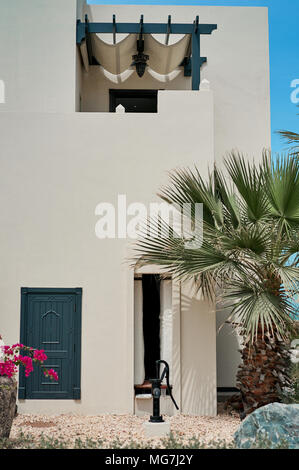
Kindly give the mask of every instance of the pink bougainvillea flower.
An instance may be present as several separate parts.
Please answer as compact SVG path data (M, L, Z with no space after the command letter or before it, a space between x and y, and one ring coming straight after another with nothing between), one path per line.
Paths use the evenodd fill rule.
M8 356L13 355L14 353L13 348L7 345L4 345L3 348L4 354Z
M10 377L10 378L15 376L18 370L18 366L22 365L25 369L25 376L28 377L34 369L33 366L33 362L41 364L48 358L43 349L39 350L32 347L26 346L20 343L15 344L11 346L5 345L0 347L3 352L0 362L0 375ZM45 375L57 381L58 377L57 373L52 369L49 370L45 369L44 371ZM20 354L21 348L28 352L28 355L25 356Z
M52 380L52 378L57 381L58 381L58 374L52 369L48 369L50 370L45 370L45 372L44 372L46 376L49 376Z
M0 362L0 375L9 377L10 378L14 376L12 375L15 375L17 371L17 367L16 366L12 360L9 359L4 362Z
M18 355L19 356L15 356L15 361L21 363L25 368L25 376L28 377L33 370L33 366L32 359L30 356L26 356Z
M34 356L32 357L38 361L43 362L47 359L47 355L44 352L44 350L35 350L34 352Z
M15 348L20 348L20 349L24 348L24 345L20 343L17 343L13 345L10 347L14 349Z

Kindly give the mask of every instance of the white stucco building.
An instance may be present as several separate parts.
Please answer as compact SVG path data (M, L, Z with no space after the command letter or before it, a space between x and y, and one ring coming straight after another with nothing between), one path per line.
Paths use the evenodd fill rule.
M150 411L150 401L135 396L136 387L143 379L142 296L142 275L158 273L149 269L136 273L128 261L131 241L124 237L99 239L94 231L100 215L95 212L99 203L108 202L117 205L119 195L125 195L127 203L158 201L157 190L168 181L168 170L197 165L203 177L214 162L220 165L225 152L237 148L251 157L260 155L263 148L270 147L270 113L268 19L266 8L187 6L87 6L83 0L15 0L0 3L0 120L1 170L0 174L1 212L0 253L2 277L0 285L0 332L8 345L19 340L46 350L50 364L60 375L59 383L50 384L36 373L33 379L21 380L18 405L21 412L100 414ZM191 287L167 280L160 283L160 347L170 363L173 392L182 413L216 415L217 388L235 387L235 374L238 363L237 340L227 324L217 336L217 328L224 315L194 293ZM150 56L144 74L140 79L132 62L132 50L136 54L140 31L145 42L144 53ZM174 411L167 397L163 407L170 413ZM120 102L128 112L114 112Z

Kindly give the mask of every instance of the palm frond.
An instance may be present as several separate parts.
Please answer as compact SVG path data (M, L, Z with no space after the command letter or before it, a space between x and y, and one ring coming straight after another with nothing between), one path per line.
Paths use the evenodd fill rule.
M265 171L266 179L266 183L264 189L268 196L271 207L271 214L279 223L282 230L288 230L292 227L299 227L299 161L287 155L274 159L272 162L270 170Z
M291 145L290 150L289 148L289 153L295 156L299 154L299 135L298 133L284 130L280 130L276 132L282 137L282 139L286 141L286 144Z
M245 160L244 156L233 151L225 160L224 162L228 172L247 209L247 214L249 221L255 223L269 215L269 204L264 189L264 174L261 165L257 166Z
M213 175L214 177L215 195L219 197L224 206L223 210L227 220L228 218L235 229L240 225L240 211L237 198L233 191L228 189L228 185L220 171L214 165L214 171Z
M149 221L150 231L146 230L142 233L136 244L134 261L140 264L157 264L174 277L181 280L192 279L207 298L213 299L215 295L231 309L231 317L253 341L260 327L264 331L277 331L282 335L289 329L295 313L292 297L298 293L299 277L299 160L289 155L275 158L264 152L261 164L246 161L242 155L233 152L225 160L226 173L215 167L205 181L198 170L182 169L176 170L171 174L170 184L161 190L160 197L167 202L180 208L187 204L191 204L191 213L184 218L190 218L190 227L197 227L188 234L176 232L172 226L160 218ZM201 226L196 225L198 215L194 208L196 203L203 203L203 220Z
M191 169L182 170L177 168L170 176L171 185L164 187L158 195L167 202L171 204L177 204L181 207L186 203L202 203L204 207L203 212L204 221L214 226L215 221L220 225L223 221L222 208L218 199L214 196L213 184L211 175L210 175L206 184L196 168L194 173Z
M244 283L242 278L234 281L225 291L223 298L226 303L225 307L231 310L229 320L236 324L240 325L253 342L257 336L259 328L261 325L263 333L267 331L272 332L277 331L284 337L287 330L290 329L292 324L291 317L293 309L290 303L287 299L278 297L271 292L264 289L262 285L258 285L258 283Z
M264 226L252 225L248 225L245 227L241 227L237 230L231 230L226 233L221 235L221 241L223 249L228 250L251 250L254 254L260 255L268 250L269 246L270 238L269 230Z

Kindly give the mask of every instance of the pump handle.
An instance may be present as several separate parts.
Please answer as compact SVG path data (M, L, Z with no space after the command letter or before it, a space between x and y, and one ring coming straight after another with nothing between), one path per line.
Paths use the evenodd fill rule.
M169 367L168 363L164 360L157 360L156 363L157 374L157 378L159 378L159 368L160 364L164 364L164 369L161 375L160 381L162 382L165 376L166 380L166 384L169 395L177 410L179 410L179 408L172 394L172 391L170 386L169 377Z

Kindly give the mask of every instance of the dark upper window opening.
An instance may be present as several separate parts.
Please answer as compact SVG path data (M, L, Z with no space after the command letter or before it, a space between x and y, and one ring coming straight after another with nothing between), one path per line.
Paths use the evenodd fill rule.
M123 105L126 113L157 113L157 98L158 90L121 90L109 89L110 100L110 104L109 111L114 112L119 104Z

